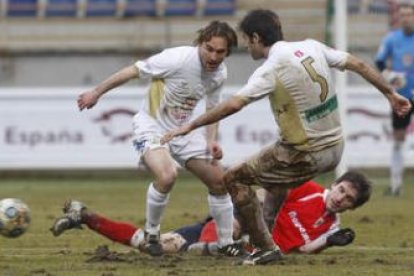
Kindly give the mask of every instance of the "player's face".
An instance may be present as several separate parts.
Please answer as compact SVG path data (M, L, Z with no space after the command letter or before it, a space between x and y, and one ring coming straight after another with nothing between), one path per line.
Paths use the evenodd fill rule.
M401 26L406 32L413 32L414 30L414 10L410 7L401 7L399 11L400 16L400 20Z
M353 207L356 201L357 197L357 192L350 182L346 181L341 182L333 185L327 197L326 202L326 207L329 212L333 213L342 212Z
M222 37L212 37L210 41L202 42L199 48L199 52L201 61L203 67L206 71L211 72L215 71L220 65L228 54L228 47L226 39Z
M245 47L246 45L247 50L253 59L256 60L260 59L264 57L263 48L262 44L259 42L259 38L256 36L255 36L252 38L243 33L242 36L244 43Z

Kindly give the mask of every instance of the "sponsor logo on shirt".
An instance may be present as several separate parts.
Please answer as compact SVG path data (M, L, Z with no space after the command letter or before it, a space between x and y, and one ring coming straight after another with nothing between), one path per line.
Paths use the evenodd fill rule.
M288 213L291 220L295 227L299 230L300 234L305 242L306 243L310 242L311 241L309 235L308 235L306 230L301 223L297 217L297 212L295 211L291 211Z
M304 114L305 120L309 123L316 121L328 115L338 108L338 104L336 95L332 97L323 103L319 105L318 106L305 111Z

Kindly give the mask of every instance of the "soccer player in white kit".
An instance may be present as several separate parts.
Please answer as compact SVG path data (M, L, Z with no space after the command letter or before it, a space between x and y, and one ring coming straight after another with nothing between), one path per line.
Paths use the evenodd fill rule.
M162 255L162 249L159 240L161 218L168 201L169 193L173 187L177 174L177 170L174 160L198 177L209 189L208 202L211 214L218 222L217 227L221 252L226 255L237 255L243 253L232 240L233 206L230 197L223 183L223 171L216 160L222 158L222 149L216 141L217 135L217 124L208 126L205 133L197 132L175 139L168 144L161 145L160 140L164 132L176 128L189 121L196 105L201 98L206 98L206 110L211 109L219 103L222 86L227 77L227 70L223 61L237 45L237 37L235 31L225 22L214 21L199 31L193 46L176 47L167 49L144 60L140 60L133 65L125 67L111 76L92 90L82 93L77 100L80 110L92 108L103 94L116 87L134 78L147 78L151 80L149 90L140 110L134 117L134 146L141 160L152 173L155 179L150 185L147 193L145 235L147 253L154 256Z
M343 139L338 109L338 103L330 73L331 67L341 70L347 69L356 72L380 90L389 101L393 109L400 115L406 114L411 106L408 100L402 97L384 80L382 76L365 62L347 53L330 48L314 40L308 40L297 42L284 42L279 16L269 10L255 10L248 13L241 21L240 28L248 50L253 59L266 58L265 62L253 73L248 82L238 93L208 112L180 128L166 134L161 141L166 142L174 137L186 134L199 127L213 123L241 110L245 106L257 100L268 97L275 120L280 130L280 139L243 163L229 169L224 176L224 182L243 221L252 243L258 249L242 260L240 264L252 265L272 263L281 259L280 251L273 241L263 218L262 211L251 185L260 185L277 198L285 190L299 185L321 173L333 170L340 161L343 147Z

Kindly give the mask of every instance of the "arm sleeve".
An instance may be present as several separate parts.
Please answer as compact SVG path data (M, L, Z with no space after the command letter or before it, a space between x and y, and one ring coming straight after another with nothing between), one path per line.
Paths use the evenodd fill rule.
M180 56L177 52L176 53L177 49L173 48L171 49L167 49L144 60L140 60L135 63L135 66L138 68L140 77L144 79L153 78L164 78L175 72L179 68L181 64Z
M335 49L327 46L319 42L315 41L317 43L321 46L324 55L327 62L330 67L333 67L338 69L342 71L345 69L346 61L348 57L349 53Z
M241 97L249 103L256 101L266 96L272 92L276 89L276 80L277 78L271 66L266 62L253 73L248 82L236 95Z

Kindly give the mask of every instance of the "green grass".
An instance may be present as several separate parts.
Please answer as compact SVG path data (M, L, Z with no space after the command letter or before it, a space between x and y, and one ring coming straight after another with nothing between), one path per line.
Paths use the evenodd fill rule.
M407 175L403 195L399 198L382 197L382 192L388 180L385 175L374 173L369 174L375 183L373 198L367 205L357 210L346 213L342 216L342 225L354 228L357 234L355 242L347 247L330 249L318 255L288 255L281 264L267 267L237 267L231 265L232 260L227 258L203 257L186 255L164 256L160 258L154 258L138 253L128 247L113 243L87 229L70 231L57 238L53 237L48 230L55 218L61 214L62 203L69 198L75 198L85 202L90 208L117 220L129 221L139 226L143 226L146 188L150 180L147 176L137 175L129 173L124 177L105 175L101 177L92 177L77 175L70 177L23 177L7 176L0 180L0 198L15 197L23 199L32 209L32 223L28 233L16 239L0 238L0 275L160 275L276 275L376 275L414 275L414 219L412 214L414 207L414 175ZM207 213L206 190L194 177L182 176L178 181L171 196L169 205L163 221L162 230L167 231L203 218ZM109 249L120 254L121 261L87 262L96 248L101 245L108 245ZM320 183L329 184L334 176L328 174L319 178Z

